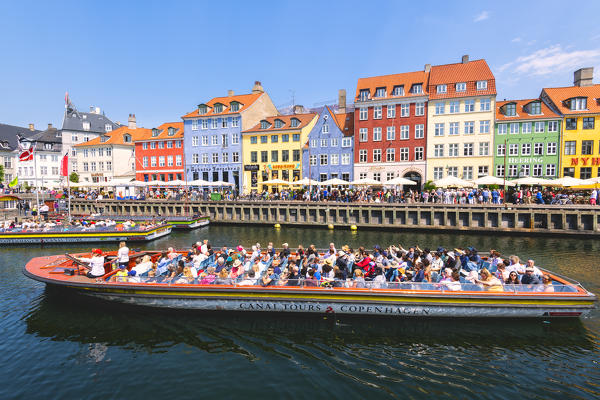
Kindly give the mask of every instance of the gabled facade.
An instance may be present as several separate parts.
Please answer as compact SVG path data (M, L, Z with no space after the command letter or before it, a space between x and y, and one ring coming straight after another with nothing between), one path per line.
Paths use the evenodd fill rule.
M221 181L233 183L238 191L242 190L242 141L241 132L255 125L263 118L269 115L278 115L278 112L267 93L262 88L261 83L256 81L251 94L235 95L230 91L228 96L214 98L206 103L199 104L196 110L183 116L184 131L185 172L188 180L202 179L210 182Z
M147 130L143 134L139 134L134 141L135 147L135 161L136 179L140 181L145 181L158 180L163 181L184 180L184 160L183 141L184 132L183 122L173 122L163 124L158 127Z
M472 180L492 173L493 159L492 155L496 92L495 79L485 60L469 61L469 56L463 56L461 63L432 66L429 78L429 102L427 124L427 179L434 181L450 175Z
M561 146L562 152L561 156L560 177L569 176L582 179L600 177L600 84L593 85L593 68L583 68L574 73L574 85L569 87L551 88L543 88L541 95L542 100L563 118L562 125Z
M558 177L560 135L562 118L539 99L529 99L525 100L511 100L499 102L496 105L494 148L494 176L510 179L528 176L539 177L554 179Z
M416 181L420 186L424 181L426 169L427 117L427 85L429 73L429 66L421 71L358 79L355 101L354 124L355 129L354 152L354 179L370 178L383 182L400 176Z
M47 130L33 134L27 137L35 142L34 160L25 162L18 162L17 173L20 182L26 182L32 186L38 187L55 188L59 186L62 179L60 172L60 162L64 153L62 147L62 132L49 124ZM37 184L34 168L37 168Z
M303 146L307 143L309 133L315 125L319 115L315 113L307 113L305 114L298 114L266 117L262 119L253 127L242 132L244 158L244 183L245 193L256 192L277 188L277 185L263 185L262 182L274 179L280 179L291 183L301 179L303 161L302 156Z

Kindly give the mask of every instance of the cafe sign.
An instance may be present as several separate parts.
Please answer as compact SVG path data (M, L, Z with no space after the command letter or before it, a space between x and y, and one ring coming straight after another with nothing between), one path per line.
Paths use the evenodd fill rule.
M571 158L571 166L600 166L600 158L596 157L573 157L575 158Z

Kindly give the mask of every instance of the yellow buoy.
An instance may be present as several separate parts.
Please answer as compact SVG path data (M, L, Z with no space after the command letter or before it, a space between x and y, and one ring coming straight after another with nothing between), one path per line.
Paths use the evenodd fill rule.
M333 230L334 229L334 225L333 224L329 224L328 227L329 229Z
M281 225L278 223L273 226L276 228L281 228Z
M350 229L353 231L356 231L357 230L357 226L355 225L351 225Z

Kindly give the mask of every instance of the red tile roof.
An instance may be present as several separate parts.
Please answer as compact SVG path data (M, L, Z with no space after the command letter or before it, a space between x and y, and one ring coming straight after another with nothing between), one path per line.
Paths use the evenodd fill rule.
M338 127L345 136L354 136L354 111L348 113L334 114L331 109L327 108L333 117L334 121Z
M426 95L427 83L429 74L423 71L415 71L417 72L412 72L364 78L358 78L355 101L360 101L360 94L361 90L368 89L370 94L370 100L389 99L389 98L398 99ZM415 94L410 92L412 84L422 83L423 93ZM404 85L404 96L392 96L393 90L395 86L401 86ZM386 87L386 97L379 97L375 98L376 88Z
M251 106L263 93L253 93L249 94L219 97L213 98L207 103L200 103L208 106L206 114L198 115L198 108L182 117L183 118L203 117L210 116L220 116L234 114L245 110ZM220 113L213 113L213 106L218 103L223 104L223 111ZM236 102L240 103L240 109L235 112L231 112L230 105L232 102Z
M291 130L299 130L303 128L311 122L319 114L313 113L308 113L304 114L297 114L287 115L273 116L264 118L257 124L253 127L247 130L241 133L258 132L266 132L264 133L273 132ZM270 124L269 128L265 129L261 129L261 122L266 120ZM275 120L280 119L283 123L282 128L275 128ZM291 120L295 118L299 120L299 124L295 127L291 127Z
M159 135L154 137L152 135L152 131L153 130L149 129L149 134L140 135L134 140L137 141L154 140L177 139L183 138L184 130L183 122L168 122L170 123L165 123L156 128L159 130ZM170 127L176 128L173 136L168 136L168 128Z
M151 135L151 129L141 128L129 129L126 125L105 134L83 143L77 144L73 147L83 147L103 145L119 145L134 146L133 142L146 135ZM131 142L124 142L124 135L128 133L131 137ZM105 142L102 138L106 138Z
M576 86L553 88L544 88L543 90L551 101L561 114L566 115L589 114L593 114L600 113L600 84L589 86ZM566 103L567 100L575 97L587 97L587 109L579 111L577 110L571 110Z
M496 95L495 79L486 61L482 59L466 62L468 63L460 63L432 66L429 76L429 86L428 90L430 99L465 97L483 95ZM465 82L467 85L465 92L455 92L455 84ZM487 81L487 89L481 90L476 89L476 81ZM447 92L438 94L437 91L437 85L442 85L447 84Z
M554 112L543 102L539 99L526 99L524 100L510 100L498 102L496 104L496 120L499 121L528 120L537 119L560 118L562 117ZM524 107L528 104L535 101L541 102L541 114L530 114L526 112ZM510 103L516 103L516 116L506 116L501 111L501 107Z

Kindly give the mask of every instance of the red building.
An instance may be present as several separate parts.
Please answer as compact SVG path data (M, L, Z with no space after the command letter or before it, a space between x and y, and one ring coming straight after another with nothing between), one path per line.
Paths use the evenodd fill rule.
M398 177L404 177L422 184L426 173L427 103L427 87L430 67L428 64L424 71L388 75L358 79L355 103L354 179L371 178L383 182Z
M164 123L157 128L153 128L143 135L135 139L135 151L136 179L142 181L158 180L163 181L183 180L184 173L183 128L183 122Z

